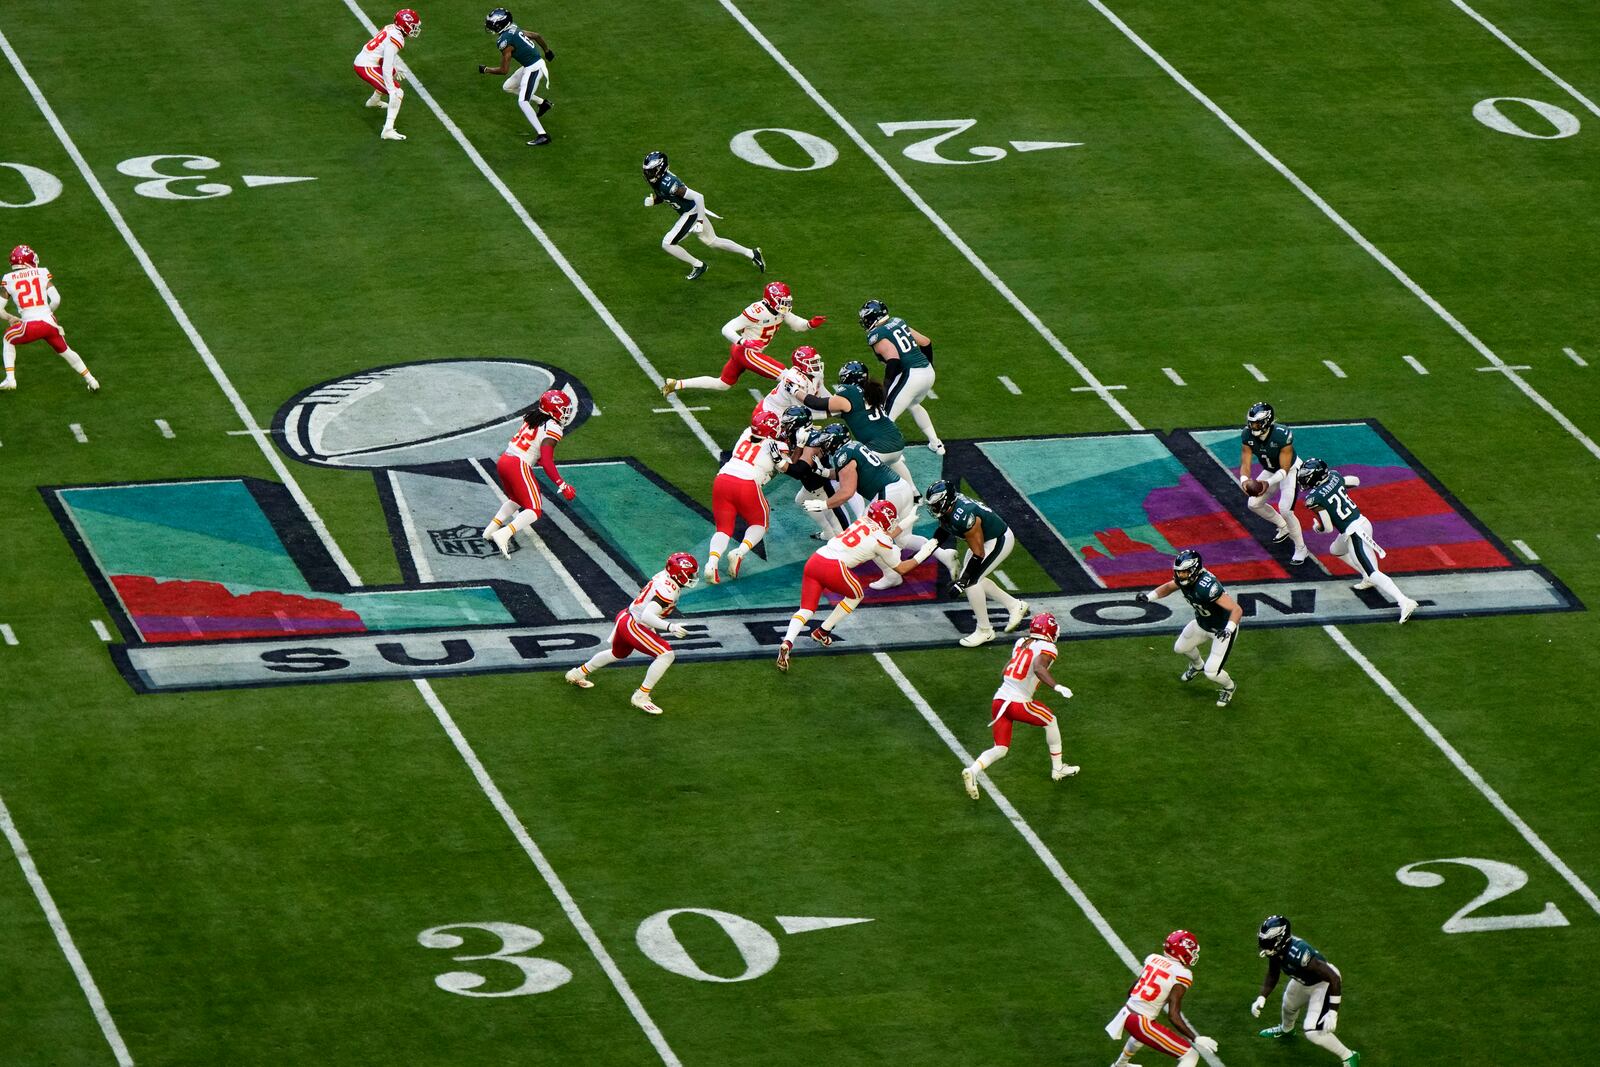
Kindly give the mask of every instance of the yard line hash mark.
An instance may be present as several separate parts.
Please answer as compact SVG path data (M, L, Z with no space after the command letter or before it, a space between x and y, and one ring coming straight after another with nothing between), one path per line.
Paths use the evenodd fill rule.
M1125 384L1105 385L1098 383L1091 385L1078 387L1074 387L1069 391L1076 392L1092 392L1100 394L1112 391L1126 390L1128 388Z
M1594 115L1600 118L1600 107L1568 82L1558 76L1549 68L1484 17L1461 0L1450 0L1456 7L1482 26L1535 69L1566 92Z
M1172 367L1165 367L1161 369L1171 382L1178 386L1187 386L1185 381Z
M1269 379L1261 372L1257 366L1252 363L1244 363L1243 367L1258 383L1267 383Z
M1489 366L1476 368L1479 372L1509 373L1531 369L1530 365L1493 365Z
M752 387L747 390L751 396L757 403L761 403L764 399L764 394L757 388Z
M1021 395L1022 391L1009 376L999 375L998 380L1007 391L1013 395Z
M71 423L69 428L75 440L81 444L88 443L88 438L81 424L77 423Z
M1529 562L1540 562L1540 556L1524 541L1520 539L1513 539L1511 543Z
M1089 5L1099 12L1125 37L1307 199L1331 222L1365 251L1398 282L1415 296L1476 352L1495 366L1505 369L1506 376L1523 394L1551 417L1593 456L1600 460L1600 446L1524 379L1463 323L1363 234L1326 200L1140 36L1101 0L1085 0Z
M17 646L19 642L15 635L13 628L8 624L0 624L0 639L6 646Z
M153 422L163 437L167 439L174 439L176 435L166 420L162 419L157 419Z
M652 408L653 413L664 414L668 414L688 412L705 412L710 410L709 406L685 406L680 404L663 408Z
M1588 362L1571 347L1564 347L1563 351L1578 367L1588 367Z
M105 623L98 619L91 620L91 625L96 635L101 642L108 643L113 639Z
M1347 378L1347 375L1337 363L1331 360L1322 360L1324 366L1332 373L1335 378L1342 379Z
M1403 359L1417 374L1427 376L1429 373L1425 366L1412 355L1404 355Z

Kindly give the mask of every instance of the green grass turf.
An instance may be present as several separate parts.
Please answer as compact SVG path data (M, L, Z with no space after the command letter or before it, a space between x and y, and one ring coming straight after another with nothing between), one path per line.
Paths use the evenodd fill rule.
M106 614L37 494L38 485L220 475L275 477L127 250L9 69L5 159L50 169L67 188L48 208L0 214L5 238L39 247L66 297L62 321L108 388L94 399L41 353L23 352L21 392L0 404L0 502L11 559L0 610L23 644L4 648L0 788L139 1063L651 1063L658 1057L410 683L133 697L88 626ZM584 694L545 674L438 682L438 693L684 1063L1107 1063L1115 1049L1099 1032L1128 982L1118 959L999 812L960 795L956 761L871 657L841 654L782 679L765 663L678 664L660 689L667 717L646 722L620 703L639 670L615 668ZM1308 202L1088 6L761 3L743 9L1037 314L1149 428L1227 424L1265 395L1290 422L1375 416L1501 538L1524 538L1585 602L1600 596L1596 461ZM1061 711L1077 781L1051 784L1037 733L1023 733L994 779L1136 954L1183 924L1207 946L1189 1006L1231 1065L1330 1063L1320 1050L1256 1042L1254 924L1281 909L1346 973L1343 1035L1373 1063L1505 1064L1534 1046L1551 1058L1583 1047L1559 1009L1569 960L1597 949L1596 915L1319 630L1248 632L1231 664L1244 688L1226 714L1176 682L1165 638L1067 645L1059 673L1080 695ZM336 0L259 10L173 0L120 27L117 85L84 76L75 31L50 5L13 3L0 23L260 423L303 387L381 363L448 356L521 355L572 369L606 410L561 447L563 458L633 455L704 503L712 464L607 330L413 93L400 119L408 143L384 145L347 64L366 34ZM480 7L453 0L423 10L428 30L406 55L417 74L663 373L704 373L722 362L717 326L756 294L758 275L724 255L694 287L655 246L670 217L640 208L639 158L657 146L725 218L718 232L762 247L804 312L832 318L813 339L833 366L857 348L853 308L878 294L938 341L940 431L948 438L1124 429L1069 368L715 3L570 6L530 20L557 48L553 148L531 156L515 106L473 67L492 58ZM1588 217L1596 190L1596 133L1543 143L1488 132L1469 113L1485 95L1526 95L1582 110L1451 6L1127 3L1115 11L1337 208L1589 434L1600 430L1598 392L1562 346L1600 358ZM1588 613L1348 627L1344 630L1586 882L1600 880ZM18 868L0 864L5 1058L20 1063L106 1063L110 1054ZM693 983L648 961L633 939L643 917L670 907L721 908L775 928L775 915L862 916L873 923L779 939L779 964L752 983ZM541 996L469 1000L434 987L451 954L415 943L426 927L489 920L535 927L574 980ZM1400 865L1458 855L1516 863L1531 882L1491 914L1561 908L1570 927L1446 936L1439 926L1481 888L1466 869L1429 891L1396 883ZM369 475L290 466L365 581L400 575ZM237 174L316 174L318 181L181 204L135 197L116 163L156 152L205 153ZM897 655L897 663L966 746L978 750L1001 649ZM1582 78L1600 42L1581 4L1479 5L1558 72ZM977 118L945 151L1021 138L1085 144L960 168L913 163L877 122ZM833 167L801 174L754 169L727 151L730 136L758 125L810 130L842 150ZM726 938L683 919L682 941L714 973L739 969ZM730 441L749 410L743 390L710 401L709 432ZM248 38L248 62L219 62L218 41ZM489 963L490 989L516 981L510 965Z

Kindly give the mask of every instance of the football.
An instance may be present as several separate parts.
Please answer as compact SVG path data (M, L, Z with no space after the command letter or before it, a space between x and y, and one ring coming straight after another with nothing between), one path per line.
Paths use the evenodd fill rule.
M1259 496L1266 492L1267 486L1263 481L1252 478L1246 480L1244 488L1248 496L1253 497Z

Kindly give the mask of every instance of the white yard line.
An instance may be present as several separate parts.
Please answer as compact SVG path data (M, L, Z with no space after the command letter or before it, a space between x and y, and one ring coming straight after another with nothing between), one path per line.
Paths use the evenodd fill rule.
M1450 0L1456 7L1482 26L1535 69L1563 90L1594 115L1600 118L1600 106L1569 83L1561 78L1487 19L1461 0Z
M1540 557L1526 542L1520 539L1513 539L1511 543L1525 558L1531 562L1538 562Z
M1345 636L1337 627L1324 625L1323 629L1449 760L1456 768L1501 814L1551 867L1560 874L1596 913L1600 915L1600 898L1543 840L1506 802L1431 723L1415 707Z
M68 962L117 1063L123 1067L132 1067L134 1060L107 1007L98 987L37 867L27 846L16 827L5 801L0 797L0 830L8 841L21 869L43 912L61 950Z
M1252 363L1244 363L1243 368L1259 383L1268 383L1268 377L1262 373L1257 366Z
M91 625L98 639L104 643L108 643L112 640L112 636L104 622L98 619L91 620Z
M1322 360L1324 366L1332 373L1335 378L1342 379L1347 378L1347 375L1337 363L1331 360Z
M70 423L69 429L77 443L83 444L88 442L88 438L81 424L77 423Z
M1588 367L1588 362L1571 347L1564 347L1563 351L1578 367Z
M0 641L8 646L15 647L19 645L19 641L15 635L13 628L8 624L0 624Z
M1176 386L1186 386L1185 380L1177 373L1175 369L1168 367L1161 368L1165 374Z
M1001 375L997 377L1000 383L1007 391L1013 395L1021 395L1022 391L1009 376Z
M526 534L540 556L555 572L569 592L591 618L600 618L604 614L584 590L571 573L552 552L535 529L518 530L519 535ZM472 464L482 480L495 492L498 501L503 503L508 499L495 478L491 476L481 460L473 459Z
M1595 458L1600 459L1600 446L1515 371L1446 308L1369 240L1319 194L1133 30L1101 0L1085 0L1131 42L1295 188L1323 214L1415 296L1486 360L1505 371L1507 377L1527 397L1548 414Z
M155 419L154 423L158 430L165 439L174 439L176 435L167 420L163 419Z
M1425 376L1429 374L1425 366L1412 355L1404 355L1403 359L1417 374Z

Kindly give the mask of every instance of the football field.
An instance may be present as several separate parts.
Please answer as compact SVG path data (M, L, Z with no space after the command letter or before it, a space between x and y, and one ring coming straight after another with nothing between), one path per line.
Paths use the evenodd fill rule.
M1108 1065L1119 1049L1104 1033L1143 958L1181 927L1204 947L1182 1008L1228 1067L1337 1064L1321 1047L1259 1038L1257 924L1279 912L1344 975L1338 1033L1368 1067L1552 1062L1587 1053L1579 962L1600 953L1600 737L1591 603L1600 602L1600 19L1575 0L916 2L700 0L511 8L555 50L543 148L496 77L483 4L430 0L391 143L350 59L394 11L365 0L120 5L9 0L0 6L0 247L28 243L55 275L62 327L104 386L93 394L40 343L19 349L16 392L0 393L0 832L0 1064ZM563 684L671 550L706 558L713 477L767 382L662 397L661 377L716 374L728 354L718 328L778 278L823 326L770 351L815 344L829 368L868 356L855 309L876 297L936 342L938 457L902 418L918 483L951 477L1010 521L1019 545L996 579L1062 620L1056 711L1075 778L1052 782L1042 733L1024 726L974 803L958 774L990 742L989 708L1011 641L959 648L972 614L928 568L846 620L832 649L803 642L787 675L772 664L813 540L787 477L768 485L774 530L738 581L683 593L684 640L647 717L628 705L638 658L597 673L591 691ZM1423 605L1406 625L1316 538L1299 568L1233 483L1245 410L1265 399L1307 454L1354 472L1392 577ZM574 502L542 480L547 514L507 559L476 535L500 503L493 466L523 407L564 384L581 403L557 456ZM1205 679L1179 685L1182 598L1135 604L1194 545L1245 609L1226 709ZM673 212L645 206L640 160L656 148L767 270L687 239L709 270L693 283L660 246ZM91 27L114 35L113 56L84 55Z

